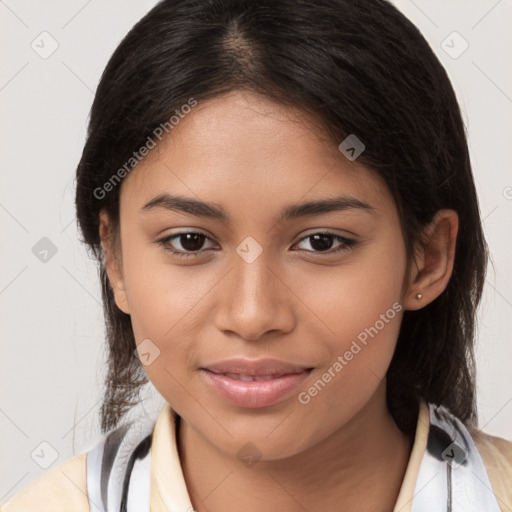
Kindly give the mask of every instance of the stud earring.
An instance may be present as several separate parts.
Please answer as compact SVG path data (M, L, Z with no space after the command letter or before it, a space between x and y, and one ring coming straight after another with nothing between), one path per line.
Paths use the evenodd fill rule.
M422 299L422 295L421 293L417 293L415 297L416 297L417 300L421 300Z

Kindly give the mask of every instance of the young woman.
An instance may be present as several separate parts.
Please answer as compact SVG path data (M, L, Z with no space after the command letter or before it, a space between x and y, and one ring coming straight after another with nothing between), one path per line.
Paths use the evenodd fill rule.
M382 0L164 0L148 13L121 42L104 71L92 108L87 142L77 172L76 211L85 242L97 258L102 282L110 360L102 417L103 441L42 475L3 506L2 511L230 511L504 511L512 508L512 442L477 431L473 350L475 312L482 293L487 255L461 114L448 77L419 31L390 4ZM143 424L122 421L148 379L167 402L157 420Z

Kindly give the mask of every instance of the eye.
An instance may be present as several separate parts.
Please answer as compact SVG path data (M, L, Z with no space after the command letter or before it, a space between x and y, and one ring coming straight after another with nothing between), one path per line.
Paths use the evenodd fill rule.
M205 241L209 240L212 241L208 236L198 232L183 232L181 233L173 234L157 241L164 249L181 258L195 257L200 255L201 250ZM173 249L174 245L179 245L178 250Z
M311 234L301 239L299 243L310 240L308 243L313 250L307 250L307 252L331 254L349 250L354 247L357 243L355 240L334 233L326 232L321 232L317 233ZM336 240L340 245L332 251L331 249Z
M186 258L198 256L205 251L204 244L207 241L213 242L211 238L199 232L184 232L171 235L157 241L164 249L181 258ZM326 232L314 233L302 238L297 244L309 240L309 244L312 250L306 249L306 252L332 254L350 250L358 243L354 240L334 233ZM333 250L331 249L336 241L339 245Z

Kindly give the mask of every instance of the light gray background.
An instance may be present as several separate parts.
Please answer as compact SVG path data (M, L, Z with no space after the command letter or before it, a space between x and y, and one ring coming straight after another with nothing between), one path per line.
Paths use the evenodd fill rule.
M0 330L2 353L0 361L0 502L3 502L45 470L38 463L53 466L91 447L99 438L98 414L105 361L101 296L95 266L78 240L73 206L75 169L84 143L88 113L99 78L107 60L126 32L155 4L155 0L45 0L0 0L0 67L1 163L0 216L2 239L0 255ZM508 0L396 0L396 5L419 27L450 74L463 110L486 233L493 259L479 316L478 367L478 404L481 429L512 441L512 270L511 259L512 193L511 152L512 102L512 2ZM48 237L58 250L45 264L32 253L32 248L42 237ZM149 387L146 407L133 413L156 415L164 401ZM30 45L46 51L51 48L51 38L39 35L46 30L58 44L57 50L44 60ZM459 57L466 40L469 46Z

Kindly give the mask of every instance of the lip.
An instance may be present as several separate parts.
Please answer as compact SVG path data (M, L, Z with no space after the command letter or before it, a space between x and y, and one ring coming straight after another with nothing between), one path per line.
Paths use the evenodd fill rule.
M222 361L201 368L201 372L205 377L207 383L222 397L234 405L247 408L256 408L269 406L284 400L308 377L312 369L308 367L274 359L249 360L239 358ZM265 380L240 380L240 377L246 379L253 377Z

